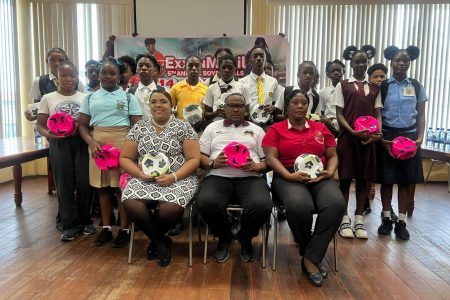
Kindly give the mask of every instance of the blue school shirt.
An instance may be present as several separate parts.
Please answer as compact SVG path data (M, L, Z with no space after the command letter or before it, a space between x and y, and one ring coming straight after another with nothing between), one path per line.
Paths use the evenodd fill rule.
M125 126L131 126L129 117L130 115L141 116L142 114L139 104L135 96L131 94L129 104L127 99L126 92L120 87L114 91L110 92L102 88L93 93L89 99L89 95L85 98L79 111L79 112L91 116L90 126L108 127Z
M389 88L384 102L384 106L382 110L382 123L391 127L398 128L406 128L412 126L416 123L417 112L416 107L417 102L426 102L428 99L423 86L421 84L419 94L416 99L414 87L410 79L406 78L402 82L398 82L392 75L387 81ZM408 87L412 89L414 95L408 96L404 96L404 89ZM416 129L410 130L415 131Z

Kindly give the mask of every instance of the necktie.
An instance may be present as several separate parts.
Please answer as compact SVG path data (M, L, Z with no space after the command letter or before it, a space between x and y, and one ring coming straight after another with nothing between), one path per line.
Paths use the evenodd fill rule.
M359 82L357 81L356 83L358 87L358 95L361 96L365 96L364 83L365 82Z
M231 85L230 85L224 84L226 85L220 86L221 94L223 94L227 92L232 88Z
M262 78L260 77L257 78L258 95L258 103L260 104L264 104L263 87Z
M58 92L60 88L60 84L58 79L56 77L54 80L54 83L56 87L56 88Z

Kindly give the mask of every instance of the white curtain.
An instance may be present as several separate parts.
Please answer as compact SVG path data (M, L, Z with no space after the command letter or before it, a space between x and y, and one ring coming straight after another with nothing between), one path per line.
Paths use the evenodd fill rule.
M105 43L110 35L130 35L133 31L133 23L132 0L115 0L111 1L99 0L86 1L66 0L51 1L47 0L31 0L30 5L30 11L32 22L31 26L33 67L32 75L37 76L49 72L44 58L51 47L59 47L65 50L72 61L79 67L80 79L84 81L84 65L87 60L94 59L100 59L105 49Z
M450 4L416 4L394 5L380 4L378 5L269 5L268 14L268 34L285 33L290 43L290 55L289 84L295 83L298 64L304 60L311 60L315 62L320 72L320 88L324 87L332 83L326 79L325 66L327 61L341 58L343 50L349 45L361 46L365 44L372 44L377 50L377 54L370 63L385 63L389 68L389 62L384 59L383 50L391 44L405 49L408 45L416 45L422 50L418 59L411 63L409 76L418 80L424 85L430 100L427 105L427 125L434 128L450 128L450 106L449 102L450 76L450 61L448 57L450 45ZM352 73L347 62L347 76Z

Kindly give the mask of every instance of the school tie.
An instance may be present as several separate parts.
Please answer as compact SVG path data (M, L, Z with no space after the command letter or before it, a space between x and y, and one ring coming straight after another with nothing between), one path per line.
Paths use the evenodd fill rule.
M220 86L221 94L223 94L227 92L231 89L232 89L232 86L227 84L226 84L222 86Z
M358 91L357 91L359 96L365 96L364 84L365 86L364 82L360 82L356 81L356 83L358 87Z
M264 104L263 88L262 77L258 77L257 79L258 95L258 103L260 104Z
M53 80L57 90L58 92L60 88L60 84L58 79L56 78Z

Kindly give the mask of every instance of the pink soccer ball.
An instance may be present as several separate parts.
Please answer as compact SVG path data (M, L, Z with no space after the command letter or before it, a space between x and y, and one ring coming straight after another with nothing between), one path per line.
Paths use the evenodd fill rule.
M240 168L247 162L247 158L250 156L250 152L246 146L237 142L231 142L225 147L223 151L224 153L227 157L227 164L232 167L235 168Z
M58 136L67 136L72 135L75 129L75 121L71 116L70 114L63 112L59 112L61 113L56 113L50 116L47 121L47 126L52 133Z
M128 173L126 172L122 172L119 179L119 185L121 190L123 191L130 180L131 180L132 176Z
M111 170L116 169L119 167L119 163L120 151L119 149L111 145L107 144L101 146L102 150L98 153L96 159L95 157L95 162L98 167L102 170Z
M408 138L401 136L399 136L392 140L391 148L390 148L392 153L394 157L401 160L405 160L410 158L414 156L416 149L416 145L414 141Z
M371 116L361 116L356 119L354 123L354 129L357 131L369 130L369 134L371 134L379 132L379 127L377 119Z

